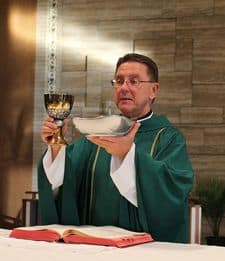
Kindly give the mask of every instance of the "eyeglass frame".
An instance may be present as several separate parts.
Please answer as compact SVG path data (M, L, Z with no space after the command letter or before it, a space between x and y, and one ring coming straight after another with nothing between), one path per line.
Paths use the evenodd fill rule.
M125 79L123 79L121 84L118 84L117 80L118 82L119 78L118 80L114 79L111 80L111 83L114 88L121 88L124 83L126 83L128 87L134 87L136 88L140 86L141 83L157 83L154 81L147 81L135 79L130 78L132 79L124 80ZM132 80L137 83L136 87L134 83L134 85L131 84L131 80ZM119 86L116 86L117 85Z

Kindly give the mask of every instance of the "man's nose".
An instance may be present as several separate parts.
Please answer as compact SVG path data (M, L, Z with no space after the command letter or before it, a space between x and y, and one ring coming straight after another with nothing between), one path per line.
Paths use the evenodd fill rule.
M125 88L123 87L128 88L129 86L129 80L124 80L124 81L121 85L121 89L122 87Z

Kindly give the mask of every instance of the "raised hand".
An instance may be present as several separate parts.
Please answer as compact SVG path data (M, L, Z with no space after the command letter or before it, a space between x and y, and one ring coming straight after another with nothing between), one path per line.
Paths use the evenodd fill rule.
M87 139L99 146L102 147L109 153L120 158L122 161L126 155L129 151L132 145L137 131L140 126L140 123L135 122L132 127L131 129L126 135L122 136L87 136Z

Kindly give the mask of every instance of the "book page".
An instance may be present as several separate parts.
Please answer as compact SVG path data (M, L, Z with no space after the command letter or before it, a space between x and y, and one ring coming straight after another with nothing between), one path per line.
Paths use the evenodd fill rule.
M53 225L46 225L38 226L22 227L15 228L17 229L29 231L33 231L44 230L53 231L57 233L61 236L63 235L63 232L68 228L66 227L71 228L71 226L68 226L56 224L51 224Z
M34 231L37 230L47 230L56 232L62 236L62 237L65 236L69 235L74 234L82 236L89 236L103 238L116 238L130 236L134 236L143 235L147 233L141 232L135 232L131 231L121 228L113 226L94 226L88 225L76 226L64 225L54 224L52 225L37 226L25 227L19 227L18 229Z
M104 238L115 238L131 236L135 236L147 234L143 232L135 232L131 231L121 228L113 226L91 226L85 225L87 226L77 226L76 229L74 229L72 228L66 231L65 231L64 235L75 234L79 235L83 235L95 237Z

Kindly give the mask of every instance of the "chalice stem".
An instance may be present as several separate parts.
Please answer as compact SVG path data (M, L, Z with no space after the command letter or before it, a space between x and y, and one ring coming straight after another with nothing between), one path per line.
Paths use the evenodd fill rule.
M51 140L51 144L54 145L54 144L57 145L68 145L63 135L63 126L59 126L58 130L57 131L53 136Z

